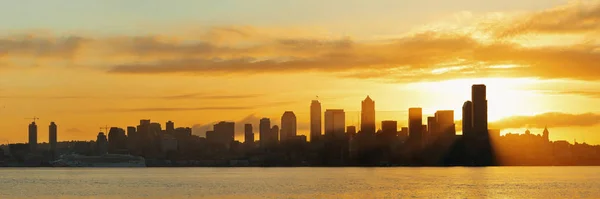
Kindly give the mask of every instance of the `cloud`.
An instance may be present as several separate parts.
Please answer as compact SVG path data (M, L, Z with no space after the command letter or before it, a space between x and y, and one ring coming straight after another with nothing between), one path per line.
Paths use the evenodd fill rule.
M65 130L65 132L70 133L82 133L83 131L77 128L69 128Z
M188 93L190 94L185 94L166 96L158 97L156 98L163 99L171 100L184 99L237 99L252 98L260 96L260 95L255 94L237 95L217 95L202 93Z
M600 98L600 91L580 91L576 90L570 91L564 91L546 90L542 90L541 92L546 94L555 95L576 95L588 97L593 98Z
M501 38L512 37L525 34L553 34L576 33L583 33L596 32L600 31L600 5L597 1L591 2L576 1L567 5L532 13L525 14L514 18L505 22L492 25L492 28L496 37Z
M592 126L600 124L600 115L595 113L572 114L568 113L552 112L531 116L516 116L508 117L492 123L490 125L491 128L501 129L514 128L543 128L547 126L550 127L581 127Z
M86 41L84 38L77 36L57 37L59 38L44 37L29 35L19 35L6 38L0 38L0 58L8 56L21 56L39 58L69 58L75 56L78 51Z

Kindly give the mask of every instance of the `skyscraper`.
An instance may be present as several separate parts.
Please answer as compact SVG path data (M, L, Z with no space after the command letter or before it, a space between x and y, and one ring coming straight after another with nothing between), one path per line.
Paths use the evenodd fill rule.
M108 133L108 151L111 153L115 153L124 151L127 147L127 138L124 129L116 127L111 127Z
M99 132L99 133L97 136L96 145L97 153L101 155L104 154L106 154L108 151L108 141L106 136L103 132Z
M472 123L473 121L473 129L476 134L481 135L487 135L488 127L488 108L486 96L486 86L481 84L477 85L473 85L472 88L473 118Z
M368 95L365 100L362 101L361 112L361 132L363 133L367 133L374 134L376 130L375 117L375 103Z
M274 144L278 142L279 140L278 136L279 134L280 129L279 126L275 125L271 128L270 137L271 135L270 139L270 143Z
M443 110L435 112L435 115L437 127L437 133L438 133L442 136L448 137L452 137L457 134L456 133L454 119L454 111L450 110Z
M37 150L37 126L35 122L35 121L30 124L29 125L28 131L29 135L29 145L30 149L32 152Z
M317 140L322 134L322 129L321 124L322 120L321 115L322 114L321 109L321 105L319 101L317 100L312 100L310 110L310 140L313 141Z
M221 121L213 126L214 134L215 134L215 138L213 142L228 146L234 141L235 131L235 124L236 123L232 122Z
M341 137L344 135L345 131L345 113L343 109L329 109L325 111L325 134L328 135L333 135L337 137Z
M381 129L382 133L383 133L390 136L396 136L398 132L397 123L397 121L388 120L386 121L382 121L381 124Z
M473 105L471 101L467 101L463 104L462 111L462 122L463 136L469 138L473 136Z
M436 117L428 117L427 120L427 124L428 130L427 128L430 137L435 137L439 136L438 128L437 119Z
M54 123L56 122L51 122L49 126L49 138L50 150L53 155L56 151L57 139L57 125Z
M268 118L263 118L260 120L259 127L259 137L260 145L263 147L268 146L269 138L270 140L271 126L270 119Z
M281 122L281 126L280 139L281 141L285 141L296 136L297 134L297 120L295 114L291 111L287 111L282 115Z
M169 120L166 124L166 132L169 133L173 133L174 129L175 129L174 124L174 122L170 121Z
M247 143L254 143L254 136L252 124L245 124L244 127L244 132L245 138L244 142Z
M413 140L413 141L418 143L422 142L422 131L423 133L422 126L422 108L409 108L409 135L409 139Z

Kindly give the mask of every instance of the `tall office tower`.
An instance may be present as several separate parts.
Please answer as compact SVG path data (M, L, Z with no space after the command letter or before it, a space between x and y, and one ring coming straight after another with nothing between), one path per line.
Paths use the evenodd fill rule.
M223 145L228 146L234 141L235 131L235 123L233 122L229 122L221 121L213 126L213 129L217 139L212 141Z
M97 136L96 144L97 149L97 153L101 155L104 154L106 154L108 151L108 141L106 136L103 132L99 132L99 133Z
M52 153L53 155L56 151L57 139L57 125L54 123L56 122L51 122L49 126L49 138L50 150Z
M362 101L361 112L361 132L364 133L374 134L376 132L375 115L375 103L368 95L365 100Z
M268 146L269 139L271 130L271 126L270 119L268 118L263 118L260 120L259 127L259 137L260 145L263 147Z
M244 132L245 138L244 142L247 143L254 143L254 136L252 124L245 124L244 127Z
M381 124L381 129L382 133L387 134L391 136L391 135L396 136L398 132L397 123L397 121L388 120L386 121L382 121Z
M436 129L441 136L450 137L454 137L456 134L455 124L454 121L454 111L452 110L440 110L442 111L437 111L435 114L437 129Z
M270 143L276 144L279 140L278 136L279 134L280 129L279 126L275 125L271 128L270 137Z
M462 122L463 136L469 138L473 136L473 104L471 101L467 101L463 104L462 111Z
M336 137L343 137L345 132L345 113L343 109L329 109L325 111L325 117L324 121L325 125L325 135L332 135Z
M486 86L481 84L477 85L472 85L472 92L473 114L473 129L476 134L480 135L484 135L484 136L488 134L488 108L486 96Z
M169 133L173 133L175 128L174 126L174 122L170 121L169 120L166 124L166 132Z
M30 124L29 125L28 131L29 135L29 145L30 151L34 152L35 151L37 150L37 126L35 122L35 121Z
M114 153L121 152L126 149L127 149L127 137L124 129L116 127L111 127L108 133L108 150L110 153Z
M281 126L280 139L281 141L285 141L289 139L293 139L297 134L297 122L295 114L291 111L287 111L282 115L281 122Z
M409 108L409 135L409 139L417 143L421 143L423 141L422 128L422 108Z
M321 105L319 101L317 100L312 100L310 108L310 138L311 142L317 140L322 134L322 129L321 125L322 119Z
M427 125L428 129L427 130L429 134L430 137L435 137L439 136L438 128L437 119L436 117L428 117L427 120Z

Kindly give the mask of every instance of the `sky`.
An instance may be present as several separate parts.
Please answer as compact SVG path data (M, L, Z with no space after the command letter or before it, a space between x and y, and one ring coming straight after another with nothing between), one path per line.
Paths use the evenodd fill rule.
M252 123L257 127L259 118L268 117L277 125L284 111L294 111L298 119L299 134L307 134L310 101L318 97L324 110L339 108L346 110L347 125L357 125L361 101L368 95L376 102L377 120L398 120L399 126L406 126L408 107L423 107L424 117L433 115L436 110L455 110L455 120L460 124L462 103L470 98L471 84L487 84L490 128L501 129L503 133L523 133L527 128L540 135L546 125L550 130L550 139L600 144L600 64L600 1L530 0L481 1L471 0L438 1L428 0L384 0L362 1L353 0L305 1L259 0L253 1L231 0L215 1L189 0L167 1L147 0L115 1L24 0L3 2L0 11L0 143L26 142L30 117L38 117L39 141L47 142L47 126L52 120L59 125L59 140L93 140L102 126L124 127L137 125L140 119L149 119L163 124L170 119L178 126L193 127L193 134L203 135L217 121L236 121L237 139L241 141L242 123Z

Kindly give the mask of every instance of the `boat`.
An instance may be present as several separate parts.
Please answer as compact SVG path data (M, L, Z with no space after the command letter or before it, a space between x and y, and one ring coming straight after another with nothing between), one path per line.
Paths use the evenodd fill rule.
M124 154L108 154L96 156L89 156L74 154L66 154L61 156L58 160L51 162L52 166L57 167L146 167L146 163L143 157Z

